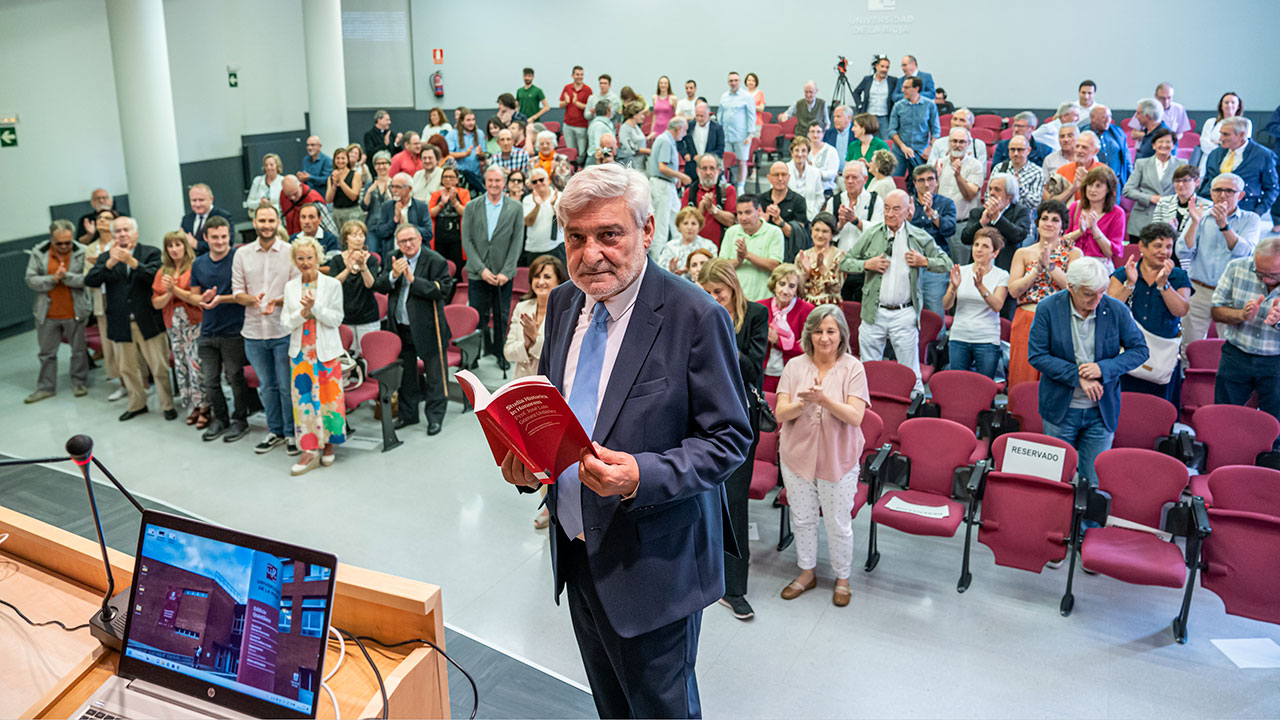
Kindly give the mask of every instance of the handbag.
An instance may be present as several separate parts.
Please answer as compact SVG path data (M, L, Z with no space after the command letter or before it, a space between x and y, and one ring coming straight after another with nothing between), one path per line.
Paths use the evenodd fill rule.
M776 432L778 429L778 421L772 409L769 405L763 393L759 388L749 387L749 390L752 394L758 409L759 413L757 417L756 428L759 432L766 433Z
M1138 379L1158 385L1165 385L1171 380L1172 375L1180 360L1181 332L1173 338L1160 337L1148 331L1135 319L1134 321L1143 335L1148 348L1149 356L1144 363L1127 374ZM1132 312L1132 292L1126 303Z

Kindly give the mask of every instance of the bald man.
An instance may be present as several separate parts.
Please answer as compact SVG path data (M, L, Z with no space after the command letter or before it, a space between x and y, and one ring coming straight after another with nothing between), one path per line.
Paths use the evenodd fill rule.
M817 87L815 82L811 80L804 85L802 99L796 101L795 105L783 113L779 118L780 123L785 122L792 116L796 116L796 123L794 131L796 137L807 137L809 126L817 124L825 132L831 125L825 101L817 97Z
M332 173L333 167L332 159L321 151L322 145L319 136L309 136L306 141L306 154L302 160L301 169L297 174L297 178L321 193L325 193L327 180Z
M1088 120L1080 124L1080 130L1092 130L1099 139L1098 159L1111 168L1117 177L1118 185L1122 187L1126 181L1132 169L1132 163L1128 150L1128 139L1120 127L1112 123L1112 113L1109 107L1096 102L1090 110Z

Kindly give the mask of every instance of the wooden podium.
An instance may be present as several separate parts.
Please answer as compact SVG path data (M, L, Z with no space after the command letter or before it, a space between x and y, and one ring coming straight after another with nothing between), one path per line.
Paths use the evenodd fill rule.
M57 618L71 627L85 622L99 609L107 584L97 543L0 506L0 534L9 534L0 546L0 596L17 606L36 623ZM0 608L0 717L67 718L115 671L119 654L104 647L85 629L70 633L55 626L36 628L25 623L8 608ZM334 575L336 583L331 622L335 627L391 643L422 637L443 648L445 643L439 587L339 563ZM387 686L390 718L448 718L449 704L446 660L431 647L412 645L389 649L365 642ZM343 718L381 717L382 703L376 679L363 655L348 641L345 660L329 685L337 696ZM118 592L130 588L134 562L131 556L108 549ZM335 717L327 694L319 691L318 718ZM325 672L337 661L337 642L329 642Z

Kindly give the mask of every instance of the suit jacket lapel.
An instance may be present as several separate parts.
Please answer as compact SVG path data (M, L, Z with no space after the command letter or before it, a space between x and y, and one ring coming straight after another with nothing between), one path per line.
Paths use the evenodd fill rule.
M663 300L662 275L650 260L648 267L610 377L596 420L593 439L603 444L617 418L623 404L658 334L663 318L657 311L661 308Z

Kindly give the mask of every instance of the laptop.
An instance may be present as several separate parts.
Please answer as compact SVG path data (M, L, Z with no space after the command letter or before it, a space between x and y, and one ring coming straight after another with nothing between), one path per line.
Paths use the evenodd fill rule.
M320 695L334 587L336 556L150 510L143 514L118 671L71 717L104 720L111 718L315 718Z

